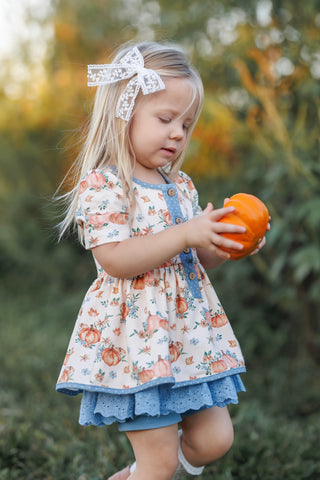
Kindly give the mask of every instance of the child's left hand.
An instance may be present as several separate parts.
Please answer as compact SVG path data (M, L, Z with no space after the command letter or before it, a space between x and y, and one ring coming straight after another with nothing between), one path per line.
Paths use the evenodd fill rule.
M260 252L261 248L265 246L266 242L266 238L265 235L255 250L252 251L249 256L254 255L255 255ZM269 231L271 227L270 222L271 218L269 215L269 222L267 226L267 231ZM229 202L230 198L225 198L223 202L223 206L225 206L226 203Z
M257 254L262 248L266 243L266 237L264 236L262 240L254 251L250 253L250 256ZM267 231L269 231L271 227L270 222L271 218L269 215L269 222L267 226ZM224 201L224 205L230 200L229 198L225 198Z
M266 237L264 236L262 240L258 245L256 249L252 252L251 252L250 256L257 254L266 243ZM267 227L267 231L269 231L271 227L270 224L271 223L268 223ZM269 217L269 221L271 220L271 217Z

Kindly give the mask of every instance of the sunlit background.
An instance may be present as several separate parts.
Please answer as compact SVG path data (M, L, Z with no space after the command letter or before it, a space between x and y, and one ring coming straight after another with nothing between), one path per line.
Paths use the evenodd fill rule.
M186 49L203 78L206 94L203 112L193 135L184 168L194 178L203 207L209 201L220 207L225 197L241 191L256 194L267 204L272 217L272 229L268 234L266 246L259 255L237 262L230 262L212 273L211 278L241 343L249 371L243 378L248 392L240 396L240 405L231 408L236 431L235 445L227 457L204 470L203 479L272 480L320 480L320 465L318 448L320 433L319 397L320 331L320 159L319 151L320 99L320 8L318 0L295 2L288 0L200 0L0 0L0 269L1 273L0 398L0 480L101 480L132 460L132 454L125 437L117 434L116 428L92 429L77 426L79 398L70 399L55 392L55 384L73 325L84 294L96 275L90 253L84 251L72 235L58 244L56 226L63 210L51 198L74 161L81 145L81 130L89 115L94 91L86 87L86 64L105 63L115 47L129 40L166 40L180 44ZM72 184L72 176L61 192Z

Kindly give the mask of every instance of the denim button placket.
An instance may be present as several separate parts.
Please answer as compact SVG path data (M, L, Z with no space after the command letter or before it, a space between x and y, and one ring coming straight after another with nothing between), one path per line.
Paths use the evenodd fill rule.
M196 271L194 265L194 261L192 251L190 248L186 248L180 255L181 262L183 267L187 283L194 298L201 298L201 294L197 277ZM166 188L164 197L171 217L174 225L180 224L187 220L183 216L179 202L178 190L175 184L172 184Z

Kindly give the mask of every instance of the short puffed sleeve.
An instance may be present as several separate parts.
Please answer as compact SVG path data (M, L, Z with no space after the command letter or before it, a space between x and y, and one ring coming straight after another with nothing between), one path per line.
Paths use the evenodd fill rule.
M202 213L202 209L199 203L199 196L197 191L192 180L185 172L179 171L175 181L186 196L191 201L192 207L192 211L194 217Z
M80 183L79 188L79 202L76 214L76 219L85 248L89 249L102 244L124 240L130 237L128 200L124 194L123 188L119 179L114 173L104 172L100 170L90 170Z

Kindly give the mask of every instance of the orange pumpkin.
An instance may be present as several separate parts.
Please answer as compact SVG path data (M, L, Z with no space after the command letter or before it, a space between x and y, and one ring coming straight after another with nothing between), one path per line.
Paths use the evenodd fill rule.
M182 297L178 296L176 299L176 306L177 312L181 315L183 315L188 309L188 304L184 297Z
M145 287L145 279L143 275L141 276L139 276L133 279L132 283L132 287L135 289L139 290L143 290Z
M120 225L124 225L127 221L128 217L128 214L126 213L111 213L109 216L109 221L112 223Z
M59 383L64 383L69 381L70 377L70 375L74 372L74 368L70 366L64 369L59 379Z
M221 313L223 314L218 314L212 317L211 318L211 323L212 327L217 328L221 327L227 324L228 323L228 319L225 313Z
M122 319L125 320L130 311L129 306L125 303L123 302L120 306L120 311Z
M88 174L85 180L88 186L91 187L100 187L106 183L105 177L104 177L103 173L96 170Z
M160 316L156 315L149 315L148 319L147 320L147 334L151 336L154 332L155 330L159 329L161 320L162 320Z
M82 341L86 343L86 347L94 344L100 341L101 337L101 335L100 331L92 327L94 326L92 325L89 327L85 327L81 329L79 333L79 337Z
M170 359L171 363L172 363L178 360L179 356L180 356L180 352L177 346L173 343L172 342L169 346Z
M238 363L236 359L232 356L228 354L223 353L222 358L226 365L230 368L236 368L238 367Z
M81 194L85 191L86 191L88 187L88 182L87 184L86 180L84 180L80 182L79 189L79 194Z
M113 366L117 365L120 361L120 353L113 347L109 348L107 348L102 351L101 354L102 360L109 366Z
M231 197L228 202L225 203L224 207L235 207L235 211L224 216L219 222L243 226L246 228L246 232L242 233L221 233L222 236L242 244L244 248L240 251L220 247L225 251L229 252L232 260L237 260L242 258L254 251L263 238L265 234L269 220L269 213L267 208L262 201L253 195L244 193L240 193Z
M164 319L161 319L160 322L160 327L165 330L168 331L169 331L169 324L168 320Z
M172 372L171 365L169 361L165 359L161 359L161 356L158 356L158 361L153 365L152 369L156 377L162 377L171 376Z
M152 380L154 376L154 371L150 369L145 369L147 370L143 370L138 373L138 376L141 383L145 383Z
M222 360L218 360L213 362L210 364L210 369L213 374L215 373L219 373L224 371L227 370L227 366L225 362Z
M172 225L172 222L171 217L169 211L166 211L164 214L164 220L167 225Z
M108 223L108 215L106 214L96 214L92 215L89 215L88 218L88 223L94 227L98 229L100 228L101 229L104 224Z

